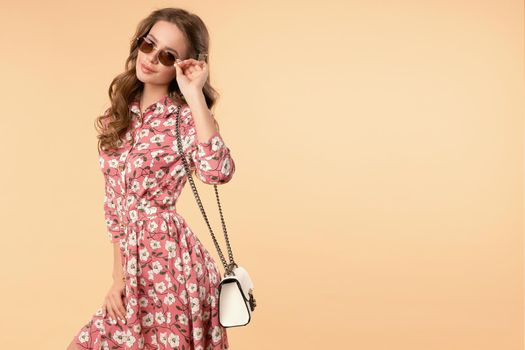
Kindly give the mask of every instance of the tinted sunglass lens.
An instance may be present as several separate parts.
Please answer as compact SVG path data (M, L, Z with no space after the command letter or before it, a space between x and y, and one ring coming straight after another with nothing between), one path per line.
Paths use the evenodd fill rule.
M145 53L150 53L153 49L153 43L148 43L145 39L144 37L143 37L139 39L139 50Z
M171 53L164 51L160 53L159 54L159 61L163 64L167 66L170 66L174 64L175 62L175 57Z
M169 52L165 51L161 51L159 54L159 60L162 64L167 66L171 66L175 63L176 57L172 54ZM154 43L150 42L149 43L145 37L141 37L138 41L138 46L139 50L145 53L149 53L153 51L154 49Z

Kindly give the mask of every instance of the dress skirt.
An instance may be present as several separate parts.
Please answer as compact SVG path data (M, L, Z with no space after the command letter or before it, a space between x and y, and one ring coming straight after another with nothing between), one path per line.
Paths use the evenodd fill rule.
M226 329L218 323L218 285L221 279L221 275L215 261L188 225L182 216L175 212L165 212L147 217L126 225L127 235L121 242L122 260L126 278L126 292L123 299L126 310L126 325L119 320L112 322L100 307L91 318L73 338L79 349L175 349L188 350L229 349Z

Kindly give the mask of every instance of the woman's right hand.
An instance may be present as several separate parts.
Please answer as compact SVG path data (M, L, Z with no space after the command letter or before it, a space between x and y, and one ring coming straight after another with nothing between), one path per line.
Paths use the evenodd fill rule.
M104 302L102 306L103 310L109 315L111 319L116 321L118 317L122 323L126 324L126 310L124 306L123 300L123 296L125 293L125 283L122 278L115 280L109 290L105 298Z

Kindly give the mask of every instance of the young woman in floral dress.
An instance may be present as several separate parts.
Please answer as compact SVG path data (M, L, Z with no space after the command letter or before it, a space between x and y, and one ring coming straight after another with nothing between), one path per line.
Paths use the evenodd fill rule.
M227 350L229 346L226 330L218 321L218 287L221 277L218 265L185 220L176 210L177 200L187 180L181 156L185 157L195 175L205 184L223 184L231 179L235 171L235 165L230 151L219 132L218 124L210 109L216 101L216 92L209 83L209 67L206 59L199 61L200 54L208 54L209 36L206 27L199 17L182 9L164 8L153 12L139 24L131 43L130 54L126 61L126 70L112 81L109 92L112 105L97 119L100 130L99 141L100 166L105 179L104 210L108 239L114 246L113 282L101 306L80 329L69 345L68 350L87 349L148 349ZM176 133L176 112L180 113L179 131L182 141L182 151L178 147Z

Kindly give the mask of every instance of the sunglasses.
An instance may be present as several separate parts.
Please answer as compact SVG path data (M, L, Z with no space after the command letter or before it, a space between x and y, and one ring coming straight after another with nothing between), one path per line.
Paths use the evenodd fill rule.
M156 47L155 43L151 41L145 36L136 39L138 43L138 47L141 52L146 53L151 53ZM166 66L173 66L177 58L174 54L168 51L164 50L160 50L158 58L161 63Z

